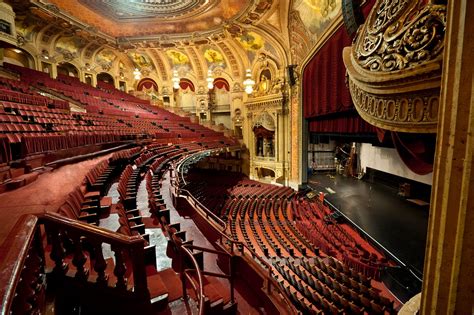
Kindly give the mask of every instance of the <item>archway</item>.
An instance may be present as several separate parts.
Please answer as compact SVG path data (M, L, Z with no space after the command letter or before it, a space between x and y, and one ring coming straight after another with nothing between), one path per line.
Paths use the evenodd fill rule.
M31 54L24 50L19 48L4 48L3 55L3 62L4 62L24 67L34 69L34 59Z
M74 77L78 78L79 76L79 70L72 64L68 62L62 62L57 65L57 71L58 75L61 75Z
M195 110L195 104L196 100L195 93L195 87L192 81L188 79L184 78L181 78L180 81L176 96L176 105L186 111L191 111Z
M104 83L107 85L115 86L114 85L114 80L112 76L108 73L104 72L100 72L102 73L97 74L97 83Z

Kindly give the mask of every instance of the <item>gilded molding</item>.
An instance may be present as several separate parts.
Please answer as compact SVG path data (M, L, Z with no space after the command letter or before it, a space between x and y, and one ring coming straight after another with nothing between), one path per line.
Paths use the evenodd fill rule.
M362 118L373 125L387 130L417 133L436 133L441 79L441 72L446 22L446 9L444 5L425 4L421 1L398 0L400 1L378 0L374 6L365 23L361 28L352 47L344 49L343 58L347 69L350 92L355 106Z

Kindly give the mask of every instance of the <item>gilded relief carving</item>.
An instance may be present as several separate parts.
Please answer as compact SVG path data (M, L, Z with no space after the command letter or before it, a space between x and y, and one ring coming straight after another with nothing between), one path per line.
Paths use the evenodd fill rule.
M343 56L349 79L349 86L354 104L363 119L380 128L395 131L426 133L436 132L441 76L441 71L446 23L446 9L444 5L427 4L423 1L393 0L378 0L361 29L353 46L344 50Z
M430 5L421 7L414 1L400 1L385 0L378 2L370 14L356 42L354 53L356 61L365 69L372 71L390 71L401 70L421 63L440 58L443 50L444 32L446 25L446 10L444 5Z

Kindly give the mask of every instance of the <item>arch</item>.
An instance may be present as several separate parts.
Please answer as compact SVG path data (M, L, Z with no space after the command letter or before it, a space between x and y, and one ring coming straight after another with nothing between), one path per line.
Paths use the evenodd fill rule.
M158 86L156 82L151 78L144 78L140 80L137 86L137 91L142 91L146 92L150 91L154 91L158 92Z
M5 48L4 51L3 58L3 62L5 62L28 68L34 69L35 68L35 64L33 56L28 52L27 51L20 48Z
M229 82L225 79L221 77L219 77L214 79L213 84L216 88L221 89L226 89L226 91L230 91L230 87Z
M101 82L114 86L114 80L113 76L108 73L104 72L100 72L102 73L97 74L97 81L98 83Z
M180 89L181 89L185 90L189 88L192 92L195 92L195 87L192 81L188 79L184 78L181 78L180 81L179 86L180 84Z
M79 72L78 68L74 65L68 62L62 62L57 65L57 71L58 75L70 76L74 77L79 78Z

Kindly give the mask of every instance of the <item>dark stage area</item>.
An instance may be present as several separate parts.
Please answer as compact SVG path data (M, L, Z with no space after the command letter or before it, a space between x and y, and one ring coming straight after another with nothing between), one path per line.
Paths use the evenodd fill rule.
M381 184L375 184L353 178L345 177L341 175L315 174L308 179L308 186L318 192L322 191L326 194L325 198L327 202L339 211L357 227L365 232L385 249L398 259L402 266L404 265L421 279L423 268L426 238L427 234L429 207L417 205L399 196L396 190Z

